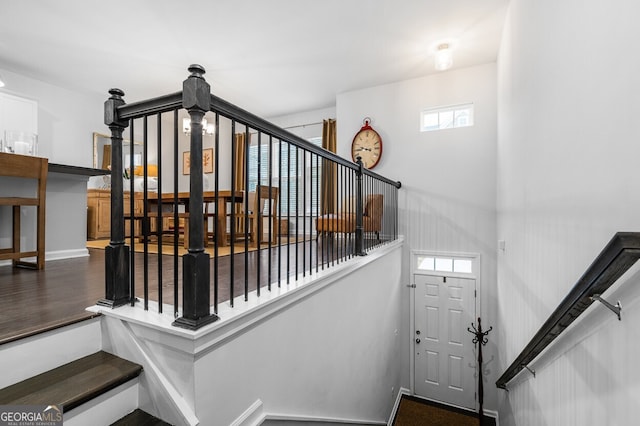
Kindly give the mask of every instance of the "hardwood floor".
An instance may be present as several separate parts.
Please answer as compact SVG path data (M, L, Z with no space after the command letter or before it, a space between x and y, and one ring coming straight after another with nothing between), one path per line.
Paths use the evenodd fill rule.
M51 261L47 262L44 270L34 270L0 266L0 344L12 341L93 316L86 308L93 305L104 296L104 271L105 265L104 250L90 249L90 257ZM333 263L338 255L348 254L349 250L341 239L326 238L281 247L280 252L264 250L248 253L246 257L244 253L218 258L218 303L228 301L233 293L234 297L253 291L260 285L261 291L267 291L268 281L295 280L295 276L307 275L328 262ZM136 296L142 299L144 294L144 281L148 284L149 299L157 301L161 288L163 302L172 305L174 298L174 278L173 257L149 254L145 265L144 254L135 253L135 272ZM178 289L181 285L182 276L182 260L178 258ZM211 258L211 280L215 277L215 261ZM213 306L215 293L212 286L211 301ZM178 299L181 306L182 296L179 290ZM163 274L159 280L159 270Z
M53 328L68 321L78 320L94 315L85 311L86 307L94 305L99 298L104 296L104 251L92 250L90 257L53 261L47 262L44 270L31 270L6 266L0 267L0 344L33 334L47 328Z

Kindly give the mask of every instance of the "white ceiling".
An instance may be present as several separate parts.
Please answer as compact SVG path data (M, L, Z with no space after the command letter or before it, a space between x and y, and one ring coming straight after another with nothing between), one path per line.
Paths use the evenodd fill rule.
M116 87L125 91L125 101L131 102L179 91L190 64L197 63L205 67L212 92L260 116L269 117L333 106L338 93L433 74L433 55L438 42L449 41L454 48L454 69L495 61L508 0L189 0L0 0L0 68L78 91L107 96L108 88Z

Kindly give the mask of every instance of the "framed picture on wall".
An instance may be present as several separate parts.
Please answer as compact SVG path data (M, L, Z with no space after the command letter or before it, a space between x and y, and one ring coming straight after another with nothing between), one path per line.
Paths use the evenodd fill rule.
M190 173L190 151L187 151L183 152L183 175L189 175Z
M213 148L203 149L203 172L206 174L210 174L214 172L214 166L213 168L214 161L214 157Z
M210 174L214 172L214 155L213 148L208 148L203 150L203 172L206 174ZM190 151L184 151L183 154L183 175L190 175Z

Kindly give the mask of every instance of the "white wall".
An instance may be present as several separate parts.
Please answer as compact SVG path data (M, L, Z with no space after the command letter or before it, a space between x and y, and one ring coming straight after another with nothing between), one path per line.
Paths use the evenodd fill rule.
M399 388L400 377L399 346L402 284L400 280L402 250L398 247L388 254L356 270L347 277L265 320L243 334L235 336L222 346L198 358L196 362L196 410L203 425L228 425L258 399L262 400L265 413L307 417L353 419L383 422L387 420Z
M374 128L379 132L383 140L383 157L374 171L391 179L402 181L402 187L399 192L400 234L405 235L406 240L403 270L403 282L408 284L412 278L408 275L410 250L423 250L476 253L481 254L481 311L477 312L486 328L495 324L496 240L495 188L496 170L496 68L494 63L480 66L432 75L417 79L340 94L337 99L338 154L351 160L350 147L353 137L362 125L364 117L370 117ZM420 113L423 109L472 102L475 107L475 123L474 127L420 133ZM409 351L411 347L409 332L409 289L403 289L403 328L406 332L403 345L403 386L409 388ZM491 372L487 377L487 384L493 383L495 376L496 334L490 336L484 355L487 367ZM496 409L495 389L488 385L485 388L485 408Z
M172 327L173 316L126 306L114 310L95 307L103 314L102 327L103 349L143 365L144 371L140 378L142 408L174 424L230 425L259 400L263 403L259 415L283 415L291 418L352 420L361 423L386 423L400 388L401 364L399 360L403 286L401 280L402 242L395 242L370 253L300 281L264 292L258 299L253 291L246 302L241 295L232 309L227 302L219 305L219 320L194 332Z
M103 104L109 95L106 90L104 96L87 97L66 89L26 77L0 69L7 85L0 92L38 101L38 155L49 159L49 163L57 163L76 166L92 167L93 151L93 131L105 133L107 129L103 122ZM48 180L47 201L46 260L86 255L86 194L87 178L60 174L50 174ZM35 239L35 230L26 224L34 222L29 220L25 222L24 231L28 248ZM10 232L9 227L5 226L0 231L0 240L6 240ZM35 213L24 211L29 216Z
M640 59L633 49L640 32L636 22L640 7L636 1L622 0L612 4L593 0L537 1L511 0L499 58L498 77L498 238L504 240L506 249L498 258L499 333L501 370L511 363L616 231L638 231L640 220L638 215L640 182L637 177L637 159L640 155L638 116L640 111L636 98ZM580 334L581 325L554 343L553 356L537 367L537 379L524 378L524 383L513 386L509 394L501 391L501 424L625 425L635 422L628 411L638 403L637 384L640 378L634 360L640 351L636 325L638 294L624 288L628 295L622 302L628 317L619 323L612 315L602 316L605 323L592 332Z
M2 74L6 81L6 85L0 91L14 95L38 101L38 129L39 155L49 158L49 162L78 166L92 167L93 151L93 132L108 133L108 128L103 124L104 118L103 105L109 96L108 88L104 88L104 94L96 93L95 97L82 96L75 92L55 85L30 78L2 69Z
M285 129L294 134L307 140L311 138L322 136L323 120L331 118L336 119L336 107L330 107L317 110L302 112L285 116L269 118L267 120Z

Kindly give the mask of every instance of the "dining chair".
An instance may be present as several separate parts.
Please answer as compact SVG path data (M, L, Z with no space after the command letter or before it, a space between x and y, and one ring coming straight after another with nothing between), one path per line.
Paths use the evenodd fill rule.
M279 192L278 187L258 185L255 191L250 191L247 196L249 209L247 213L244 210L244 205L240 205L233 216L235 219L235 241L240 241L248 237L252 246L257 247L259 243L265 242L264 237L269 235L269 222L265 223L265 218L271 221L271 241L273 245L278 243L279 233L277 212L279 196ZM245 236L245 221L248 221L248 226L249 234Z
M316 220L316 227L317 237L324 233L351 233L355 232L356 226L356 220L355 205L350 201L343 203L343 208L338 214L327 214L319 216ZM363 211L363 228L364 232L371 232L375 233L377 240L380 241L380 233L382 229L383 201L383 194L369 194L365 196L365 201Z

